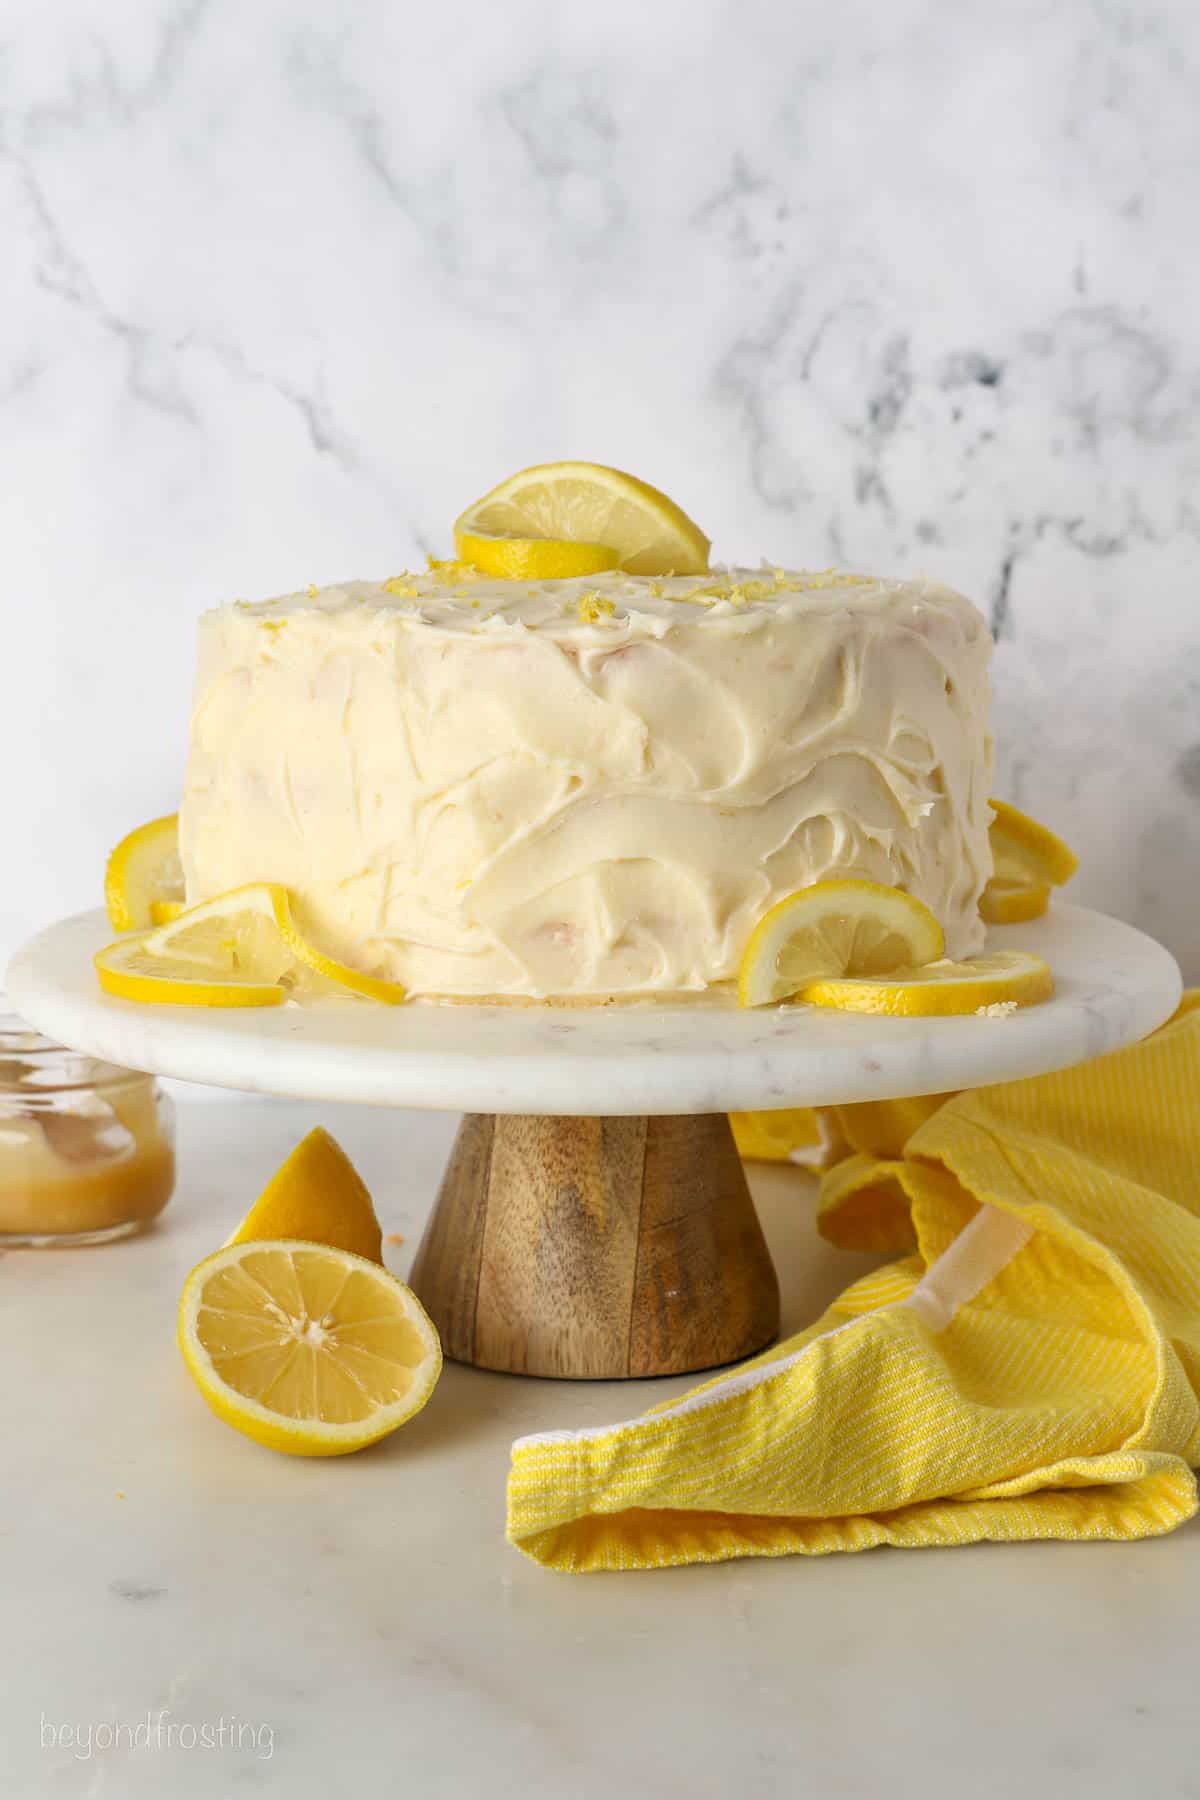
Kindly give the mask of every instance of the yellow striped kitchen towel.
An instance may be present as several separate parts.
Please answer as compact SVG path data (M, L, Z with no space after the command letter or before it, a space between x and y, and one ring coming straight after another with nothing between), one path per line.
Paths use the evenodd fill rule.
M823 1177L820 1225L829 1239L849 1247L911 1249L912 1253L857 1282L807 1331L639 1418L605 1428L545 1433L515 1443L508 1488L508 1537L531 1558L561 1571L628 1569L791 1553L1038 1539L1132 1539L1168 1531L1198 1510L1194 1466L1200 1462L1200 993L1191 993L1170 1022L1142 1043L1071 1071L925 1102L836 1110L847 1155Z

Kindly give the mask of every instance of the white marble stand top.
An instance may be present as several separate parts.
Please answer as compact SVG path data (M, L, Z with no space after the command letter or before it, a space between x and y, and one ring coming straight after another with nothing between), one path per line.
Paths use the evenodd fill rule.
M33 939L11 962L6 980L12 1006L48 1035L121 1064L198 1082L287 1096L381 1105L514 1113L692 1113L895 1098L1027 1076L1074 1064L1139 1039L1169 1016L1180 998L1180 972L1169 953L1132 927L1081 907L1057 903L1045 918L1026 925L992 930L990 947L1025 947L1046 957L1058 985L1053 1000L1001 1018L881 1019L796 1007L743 1012L732 1006L624 1005L596 1008L341 1004L241 1011L140 1005L103 996L91 964L92 953L113 935L102 912L85 914L57 924Z

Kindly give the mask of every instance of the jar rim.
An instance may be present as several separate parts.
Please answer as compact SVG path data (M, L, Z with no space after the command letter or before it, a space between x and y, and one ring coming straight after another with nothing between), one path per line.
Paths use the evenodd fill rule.
M46 1037L3 1005L4 996L0 993L0 1070L5 1063L23 1064L36 1079L19 1078L9 1086L0 1075L0 1094L18 1095L23 1103L35 1105L42 1096L93 1089L107 1092L153 1080L153 1075L97 1058Z

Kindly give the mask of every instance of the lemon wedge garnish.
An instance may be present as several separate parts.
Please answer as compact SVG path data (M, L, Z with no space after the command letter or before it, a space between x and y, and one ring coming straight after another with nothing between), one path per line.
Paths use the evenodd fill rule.
M169 903L182 903L184 894L183 875L178 852L178 815L172 814L146 823L123 838L110 855L106 868L104 888L106 908L114 930L144 929L154 923L154 906Z
M788 1161L795 1150L815 1148L821 1144L822 1138L816 1114L809 1108L761 1112L736 1112L728 1115L738 1153L745 1160L772 1161Z
M1026 952L1005 951L960 962L938 960L919 967L899 969L889 975L870 978L821 979L804 987L797 998L808 1004L841 1010L898 1016L942 1016L972 1013L992 1007L1024 1007L1049 998L1055 989L1050 969L1041 959Z
M375 1262L335 1246L277 1239L229 1244L196 1266L185 1283L179 1306L178 1339L185 1362L208 1406L225 1422L262 1445L294 1455L329 1456L359 1450L395 1430L425 1405L441 1372L442 1354L436 1330L412 1291Z
M1078 859L1072 850L1049 829L1007 803L993 799L989 802L994 815L989 830L995 879L1011 883L1061 885L1069 881L1078 869Z
M115 996L142 1002L210 1006L253 1006L281 1004L290 991L349 991L394 1005L406 998L403 987L347 967L318 949L297 926L287 890L278 884L247 885L194 906L162 926L121 939L97 953L94 961L102 988Z
M493 575L548 579L591 574L616 567L637 575L702 574L708 567L709 539L669 497L638 478L613 468L586 462L564 462L535 466L511 476L473 504L455 522L456 555ZM538 540L545 544L540 570L530 567ZM610 559L584 563L585 556Z
M320 1243L345 1250L382 1265L382 1233L369 1192L345 1152L329 1132L319 1127L309 1132L286 1158L227 1242L231 1244L282 1238Z
M819 883L786 897L766 913L752 932L739 968L738 996L742 1006L758 1006L789 1000L809 984L824 977L883 974L900 967L932 961L944 954L943 928L926 905L901 889L849 878Z
M1042 882L1019 882L993 878L987 883L979 900L979 914L987 923L1002 924L1025 922L1041 916L1046 912L1051 892L1049 884Z

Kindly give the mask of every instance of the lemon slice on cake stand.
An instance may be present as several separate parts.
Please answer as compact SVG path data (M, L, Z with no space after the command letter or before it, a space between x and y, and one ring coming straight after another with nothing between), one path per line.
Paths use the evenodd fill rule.
M294 994L351 993L394 1006L406 998L404 987L347 966L320 949L298 926L288 890L276 884L251 884L179 912L157 928L121 938L96 953L95 964L101 987L115 997L151 1004L174 1004L216 1008L276 1006Z

